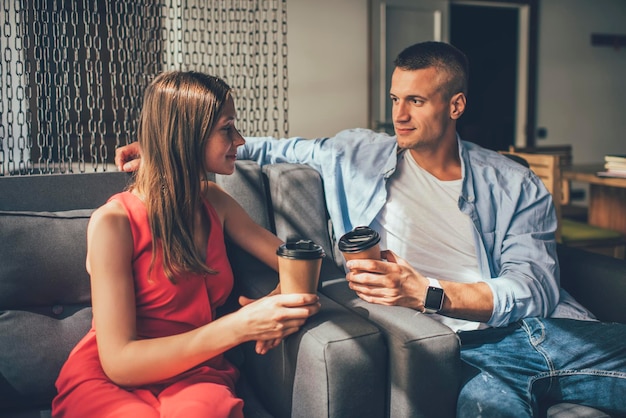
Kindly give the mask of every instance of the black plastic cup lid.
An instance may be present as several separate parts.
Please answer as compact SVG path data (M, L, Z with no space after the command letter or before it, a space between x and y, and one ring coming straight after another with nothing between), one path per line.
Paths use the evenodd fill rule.
M380 242L380 235L374 230L366 226L358 226L351 231L343 235L338 242L338 247L340 251L348 253L360 252L372 247Z
M294 259L316 259L323 258L325 255L323 248L319 245L310 240L299 240L297 241L288 242L279 246L276 252L277 255L285 258Z

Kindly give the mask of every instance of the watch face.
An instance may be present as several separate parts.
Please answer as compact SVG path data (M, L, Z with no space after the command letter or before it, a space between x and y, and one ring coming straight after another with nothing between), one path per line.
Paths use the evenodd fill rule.
M441 309L443 301L444 292L442 288L432 287L434 286L429 286L427 290L425 303L424 305L426 309L433 310L437 311Z

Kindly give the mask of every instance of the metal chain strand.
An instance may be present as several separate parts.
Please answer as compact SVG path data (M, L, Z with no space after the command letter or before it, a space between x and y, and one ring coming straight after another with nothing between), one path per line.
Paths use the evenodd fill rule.
M86 172L89 160L91 171L111 170L115 148L136 140L136 132L145 86L160 72L174 69L199 71L223 78L232 86L236 100L240 131L247 136L261 135L288 136L287 20L287 0L120 0L110 1L88 0L63 1L33 0L4 0L0 9L0 176L13 175Z
M0 49L2 56L0 59L0 85L4 86L0 94L0 175L13 168L12 160L13 156L13 148L8 139L13 137L12 132L12 122L9 118L11 112L12 101L11 62L13 62L12 53L10 46L10 42L12 35L12 28L15 26L10 19L15 13L10 2L3 2L3 15L4 19L0 22Z

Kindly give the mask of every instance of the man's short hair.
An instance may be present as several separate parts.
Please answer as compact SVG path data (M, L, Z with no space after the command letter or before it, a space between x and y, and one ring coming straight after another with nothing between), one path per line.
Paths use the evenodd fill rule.
M405 70L412 71L434 67L441 71L447 72L448 76L444 92L448 98L457 93L461 92L467 95L469 70L469 63L465 54L455 47L450 44L442 42L429 41L415 44L408 47L401 52L394 61L395 67Z

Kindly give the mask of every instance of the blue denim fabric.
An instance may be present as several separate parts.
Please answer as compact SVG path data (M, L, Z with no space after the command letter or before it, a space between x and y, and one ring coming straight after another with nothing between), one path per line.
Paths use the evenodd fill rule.
M568 402L590 406L618 416L626 415L626 324L562 319L550 319L528 318L504 328L497 328L459 333L462 342L461 357L464 363L464 382L457 405L457 417L527 417L540 416L542 408L558 402Z

